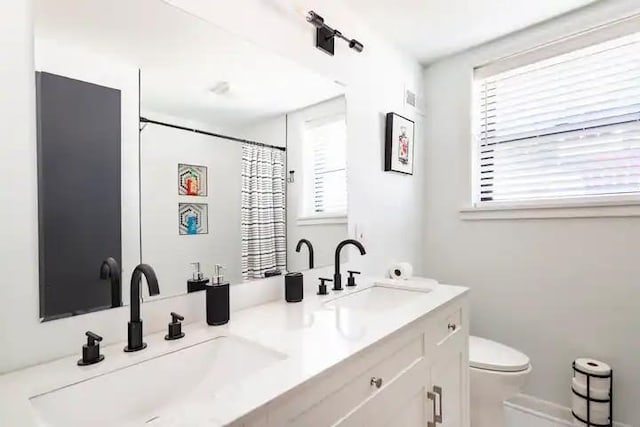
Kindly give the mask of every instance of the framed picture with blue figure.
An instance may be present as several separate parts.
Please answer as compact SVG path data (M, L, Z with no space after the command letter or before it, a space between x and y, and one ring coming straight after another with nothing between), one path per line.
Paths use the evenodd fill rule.
M179 203L179 235L187 235L208 234L208 204L200 203Z

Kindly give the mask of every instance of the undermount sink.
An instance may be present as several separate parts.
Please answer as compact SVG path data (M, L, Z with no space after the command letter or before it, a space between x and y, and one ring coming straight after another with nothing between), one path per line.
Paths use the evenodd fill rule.
M396 308L400 305L410 302L418 295L430 292L429 289L418 290L416 289L402 289L398 287L390 287L375 285L375 286L340 297L325 303L325 307L332 308L345 308L349 309L376 312Z
M158 415L175 405L197 398L213 398L217 390L229 384L243 379L263 368L285 359L285 355L240 338L228 336L216 338L170 353L31 398L31 403L44 424L51 427L98 426L120 426L145 423L157 419Z

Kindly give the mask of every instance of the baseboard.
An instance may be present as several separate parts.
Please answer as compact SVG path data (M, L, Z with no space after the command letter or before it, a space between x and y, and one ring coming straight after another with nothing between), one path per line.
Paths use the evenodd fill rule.
M573 419L570 408L559 405L530 396L524 394L520 394L504 404L515 410L523 412L539 418L551 421L561 425L574 426ZM632 425L614 422L614 427L632 427Z

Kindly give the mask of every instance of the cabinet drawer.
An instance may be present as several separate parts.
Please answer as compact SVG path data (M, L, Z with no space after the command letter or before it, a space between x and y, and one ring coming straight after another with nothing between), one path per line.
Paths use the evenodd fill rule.
M433 326L431 331L434 343L438 346L442 345L450 338L462 329L462 308L458 306L455 309L447 311L434 320Z
M353 378L343 378L342 387L325 396L305 411L289 419L286 425L295 426L307 426L316 425L320 426L333 425L367 399L384 390L387 385L393 383L394 379L416 363L424 359L424 346L423 335L421 334L403 345L394 352L376 363ZM344 425L352 425L350 422ZM336 375L340 375L339 371Z
M428 372L426 360L422 359L414 362L378 392L374 394L337 423L333 427L350 427L354 426L369 427L425 427L427 419L430 419L430 413L427 404L427 397L426 384L428 380Z

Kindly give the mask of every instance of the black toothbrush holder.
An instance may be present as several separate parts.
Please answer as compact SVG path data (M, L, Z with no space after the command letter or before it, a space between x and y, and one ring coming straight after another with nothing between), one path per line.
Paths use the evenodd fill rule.
M294 303L302 301L304 296L303 287L303 274L299 272L292 272L285 275L285 300L290 303Z

